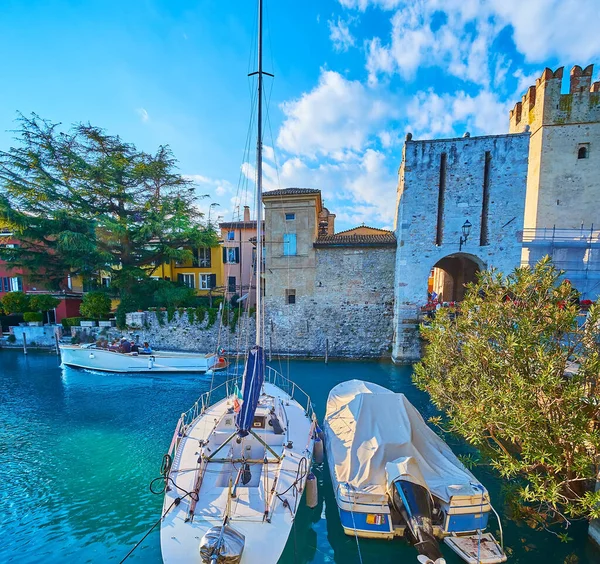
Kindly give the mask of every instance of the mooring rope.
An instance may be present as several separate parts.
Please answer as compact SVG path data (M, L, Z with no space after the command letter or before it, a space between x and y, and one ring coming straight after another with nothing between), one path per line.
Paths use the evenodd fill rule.
M160 517L145 534L119 563L120 564L126 561L164 518L174 506L178 506L184 498L190 497L196 501L198 501L198 494L194 491L189 492L177 485L173 479L169 476L172 462L170 455L166 454L163 459L161 466L161 475L150 482L149 487L151 493L158 495L163 494L166 490L169 483L170 483L178 490L182 491L185 495L175 498L170 505ZM153 484L159 480L163 480L163 487L161 491L154 491Z

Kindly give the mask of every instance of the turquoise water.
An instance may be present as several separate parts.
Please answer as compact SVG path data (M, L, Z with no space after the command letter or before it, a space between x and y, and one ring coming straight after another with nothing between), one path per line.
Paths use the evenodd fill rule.
M0 562L37 563L86 563L119 562L160 515L162 499L149 493L148 482L157 476L163 452L167 449L178 417L210 385L208 376L181 376L107 375L59 367L57 357L48 353L31 353L26 357L16 351L0 351ZM343 535L326 469L316 468L320 489L320 504L313 510L302 507L281 563L354 563L360 561L355 538ZM329 388L349 378L366 379L406 394L426 418L436 413L426 397L411 385L410 369L389 364L293 361L289 363L290 376L312 396L318 415L322 417ZM577 555L579 564L600 562L600 554L587 539L585 525L571 527L572 542L565 544L549 533L537 532L504 520L506 545L512 553L509 563L563 563L569 555ZM363 563L416 563L415 550L400 541L360 541L360 551ZM131 562L161 563L158 531L153 532L130 558ZM500 482L487 471L474 471L490 490L495 507L502 511ZM449 564L457 564L459 560L445 551ZM453 442L456 451L467 452L465 445Z

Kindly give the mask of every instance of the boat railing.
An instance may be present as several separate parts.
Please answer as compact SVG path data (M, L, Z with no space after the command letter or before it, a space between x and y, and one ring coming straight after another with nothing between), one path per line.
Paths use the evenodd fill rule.
M180 431L181 435L185 435L188 426L190 425L212 405L228 397L236 391L240 389L241 383L241 379L238 374L201 395L191 408L181 415L181 426ZM312 417L313 413L313 408L309 395L293 381L286 377L276 370L267 365L265 375L265 381L270 383L280 388L292 399L298 402L305 410L308 415Z
M309 395L293 381L271 367L266 366L265 381L270 383L278 387L288 394L289 397L299 403L303 407L308 415L312 418L313 412L313 408Z

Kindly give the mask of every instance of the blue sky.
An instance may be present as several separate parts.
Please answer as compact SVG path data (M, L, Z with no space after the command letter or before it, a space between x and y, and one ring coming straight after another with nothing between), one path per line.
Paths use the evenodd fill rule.
M544 68L598 62L600 37L596 31L600 13L599 0L435 0L406 2L399 0L266 0L265 69L277 75L273 83L266 84L270 99L266 138L265 188L304 186L322 189L327 207L338 216L336 227L341 230L358 224L391 227L394 214L397 177L404 136L408 130L418 139L507 132L508 111ZM220 204L211 212L231 221L247 196L239 192L252 184L254 155L244 157L251 105L249 72L256 66L249 58L255 48L256 8L254 0L3 0L0 4L0 38L2 81L0 92L0 148L10 147L16 112L34 112L50 120L67 124L90 121L150 152L162 143L172 146L182 172L197 181L198 193L211 195L199 204L206 212L211 201Z

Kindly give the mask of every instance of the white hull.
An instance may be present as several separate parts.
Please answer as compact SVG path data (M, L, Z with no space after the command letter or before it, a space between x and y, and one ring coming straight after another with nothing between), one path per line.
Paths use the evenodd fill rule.
M60 346L61 358L64 365L86 369L119 373L172 372L205 372L214 367L219 359L213 354L203 354L168 352L157 352L150 355L143 355L127 354L90 347L85 347L70 345Z
M245 545L240 564L276 564L284 550L304 488L312 460L315 424L307 410L280 388L266 381L255 416L255 422L274 408L279 420L285 428L283 434L276 434L268 424L263 428L254 427L254 432L271 448L272 453L251 434L238 443L235 438L228 443L211 460L206 461L235 431L234 395L228 393L224 399L208 407L202 412L202 406L197 410L201 413L187 425L183 425L184 436L180 437L180 425L173 439L172 448L175 453L169 476L173 483L165 495L163 513L167 512L161 524L161 548L164 564L198 564L202 562L199 550L201 539L210 528L221 526L227 509L230 479L235 483L242 462L231 462L243 454L256 462L249 465L252 478L245 486L240 482L231 501L228 524L245 537ZM189 495L176 506L172 505L175 499L195 490L200 481L196 506ZM194 512L193 519L188 520L191 508ZM270 461L266 466L262 462L265 457ZM298 475L299 467L306 470ZM284 498L290 506L284 506Z

